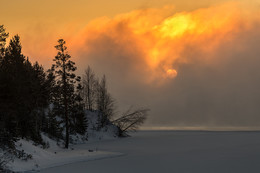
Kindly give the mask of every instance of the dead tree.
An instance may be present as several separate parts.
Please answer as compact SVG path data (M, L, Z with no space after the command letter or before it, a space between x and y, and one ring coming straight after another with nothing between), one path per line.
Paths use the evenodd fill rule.
M129 110L124 113L121 117L117 119L112 122L114 124L118 127L119 131L119 136L128 136L127 132L131 131L135 131L143 124L147 117L149 109L142 109L132 110L132 108L129 109Z
M89 67L85 70L85 74L83 76L83 82L82 80L83 86L83 99L85 104L85 108L88 110L92 111L94 110L94 106L97 92L96 90L97 86L97 79L96 79L94 71L88 66Z
M113 118L115 110L115 102L111 95L110 94L107 89L106 77L105 74L101 80L98 85L97 98L97 108L99 112L100 126L99 128L102 128L106 126L109 121Z

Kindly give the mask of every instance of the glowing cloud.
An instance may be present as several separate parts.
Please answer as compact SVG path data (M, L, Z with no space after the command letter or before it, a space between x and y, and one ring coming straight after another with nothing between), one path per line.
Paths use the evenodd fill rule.
M178 65L193 61L192 56L186 56L190 49L201 51L207 53L213 53L221 43L231 40L237 33L250 29L250 20L253 20L254 13L248 13L248 9L243 9L239 3L226 3L221 5L212 7L199 9L195 11L175 13L174 8L169 6L161 9L153 9L139 10L117 16L112 19L105 17L91 22L75 41L76 47L81 47L77 51L86 54L87 59L95 58L96 55L102 56L102 51L104 58L112 55L111 61L122 61L131 62L131 66L125 62L125 66L129 66L144 77L146 82L150 83L155 81L159 83L163 82L166 78L172 79L177 77ZM211 61L211 58L204 61Z
M167 77L171 78L175 78L177 75L177 71L174 69L169 69L166 71Z

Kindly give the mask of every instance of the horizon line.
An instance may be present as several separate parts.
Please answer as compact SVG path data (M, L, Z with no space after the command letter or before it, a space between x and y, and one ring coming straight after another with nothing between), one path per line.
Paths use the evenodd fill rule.
M177 131L260 131L260 127L241 126L221 126L217 127L207 126L146 126L144 127L140 127L139 130L143 131L147 130L150 131L148 130L167 131L172 131L170 130Z

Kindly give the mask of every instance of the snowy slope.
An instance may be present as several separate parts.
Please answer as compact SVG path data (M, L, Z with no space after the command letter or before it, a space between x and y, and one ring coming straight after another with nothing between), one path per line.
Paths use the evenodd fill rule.
M88 120L88 140L91 141L105 140L114 139L118 138L118 129L115 125L111 124L110 124L103 128L97 131L96 129L98 128L98 112L94 112L86 111L86 113Z
M63 149L64 144L60 141L58 146L57 141L51 139L43 133L42 134L43 141L49 144L49 149L44 149L39 146L35 146L32 141L29 141L22 139L16 142L16 148L21 151L23 151L27 154L32 155L32 159L25 161L18 159L16 159L8 165L11 170L20 172L25 171L34 170L38 170L77 162L93 160L121 156L121 153L115 152L99 151L97 147L90 147L86 146L82 148L82 145L90 143L97 141L112 140L117 139L117 127L111 124L97 131L97 124L98 119L97 116L97 112L86 112L86 116L88 117L88 130L86 135L84 136L78 134L70 136L71 142L69 149Z
M8 165L13 171L18 171L39 170L46 168L58 166L77 162L93 160L101 159L109 157L114 157L122 155L121 153L101 151L97 151L96 149L92 148L78 149L77 146L73 146L69 149L63 149L57 146L55 141L48 139L49 145L50 143L51 148L47 149L43 149L38 146L34 146L31 141L21 140L20 140L16 143L17 149L22 150L28 154L32 154L33 158L32 160L25 161L17 159L16 158L13 162Z

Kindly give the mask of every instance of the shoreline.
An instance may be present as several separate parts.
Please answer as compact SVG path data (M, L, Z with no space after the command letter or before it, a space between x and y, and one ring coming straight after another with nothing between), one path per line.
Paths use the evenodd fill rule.
M142 127L137 131L204 131L221 132L260 132L260 127L202 127L191 126L187 127Z

